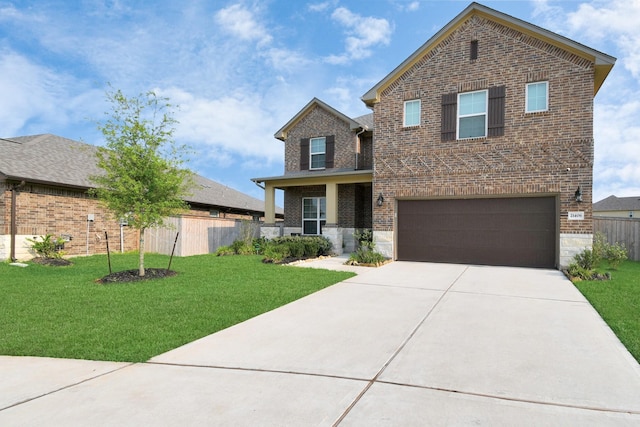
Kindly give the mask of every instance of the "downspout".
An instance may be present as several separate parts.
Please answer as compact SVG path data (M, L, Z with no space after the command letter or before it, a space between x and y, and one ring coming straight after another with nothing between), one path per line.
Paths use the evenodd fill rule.
M355 139L356 144L356 148L359 148L358 147L359 136L363 133L369 129L365 126L363 126L361 131L355 134L357 135L355 135L356 141ZM354 170L358 170L359 150L357 149L355 151L355 166ZM361 144L359 146L361 149Z
M10 258L11 262L15 262L17 260L15 247L17 230L16 209L16 205L17 201L16 192L17 190L25 185L25 181L22 181L18 184L14 184L10 187L11 195L11 202L10 235Z

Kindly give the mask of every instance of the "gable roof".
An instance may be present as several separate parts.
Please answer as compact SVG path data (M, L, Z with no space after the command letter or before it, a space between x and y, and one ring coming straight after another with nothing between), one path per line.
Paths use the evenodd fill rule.
M0 178L49 185L85 189L95 187L88 177L104 172L96 164L96 146L49 134L25 136L4 139L0 138ZM195 185L190 196L185 197L185 201L196 204L224 208L228 208L249 213L264 213L264 202L204 177L194 174ZM283 212L279 209L278 214Z
M315 97L307 104L291 119L280 129L275 133L274 137L282 141L286 140L288 131L294 126L316 106L323 109L336 116L350 125L351 130L363 128L363 125L359 122L349 117L332 107Z
M640 210L640 196L630 197L623 197L619 198L614 195L608 197L593 204L593 211L629 211Z
M438 45L443 40L450 35L466 21L474 16L479 16L499 23L505 26L545 42L593 62L595 66L594 85L594 96L598 91L615 63L615 58L545 29L477 3L473 2L425 43L403 62L360 98L369 108L379 101L380 93L400 77L416 63Z

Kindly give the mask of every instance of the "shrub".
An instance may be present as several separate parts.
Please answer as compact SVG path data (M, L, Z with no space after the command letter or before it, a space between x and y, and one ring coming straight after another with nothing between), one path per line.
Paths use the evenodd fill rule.
M291 256L297 258L302 258L305 254L305 243L300 240L293 240L295 241L290 241L285 243L286 246L288 246Z
M626 248L622 245L618 243L608 246L606 252L606 258L610 265L616 271L621 262L627 259L627 252Z
M288 245L282 244L270 244L265 247L264 252L264 257L263 262L270 262L277 263L281 262L290 256L289 248Z
M38 241L36 237L32 238L26 238L27 241L31 242L31 249L35 251L38 256L44 258L61 258L65 254L61 250L64 245L65 240L60 237L54 238L52 234L48 234L41 237L42 241Z
M595 260L597 266L602 260L606 258L607 248L609 244L608 243L606 237L603 233L599 232L595 234L593 241L593 248L592 250Z
M231 246L221 246L219 247L218 247L215 253L216 256L223 256L234 255L236 254L234 250Z
M372 231L369 229L354 232L354 238L359 242L359 246L356 251L350 255L348 263L353 264L372 264L376 265L383 262L385 259L383 255L375 250L375 244Z
M596 258L593 251L589 249L586 249L574 256L575 261L582 269L589 270L593 270L597 265Z
M576 278L582 280L590 280L593 275L593 270L586 269L577 262L573 262L568 266L567 270L567 274L572 278Z
M252 240L252 244L254 251L255 254L262 255L264 252L264 250L268 244L268 240L264 237L259 237L261 238L255 238Z
M304 247L304 256L310 258L315 257L320 255L320 243L317 239L309 238L303 238L302 243ZM321 254L324 255L324 253Z
M242 255L249 255L254 253L254 250L252 245L244 240L237 240L232 243L231 247L233 250L235 254Z
M609 244L605 235L599 232L594 236L593 251L596 266L603 260L607 261L612 269L616 270L622 261L626 260L628 255L625 247L617 242L614 244Z
M355 252L351 254L349 258L349 262L353 263L364 264L378 264L384 262L385 260L384 256L380 253L368 249L363 247L359 247Z
M329 255L332 247L331 243L326 237L320 236L284 236L275 238L271 240L266 240L262 243L264 259L265 262L274 262L279 263L290 257L297 258L312 258L325 255Z

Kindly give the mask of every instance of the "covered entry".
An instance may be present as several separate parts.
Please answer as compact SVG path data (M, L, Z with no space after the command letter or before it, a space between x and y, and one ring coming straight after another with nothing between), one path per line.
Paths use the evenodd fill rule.
M411 200L398 200L397 235L397 260L459 263L531 267L555 268L556 262L556 197L529 197L521 198Z

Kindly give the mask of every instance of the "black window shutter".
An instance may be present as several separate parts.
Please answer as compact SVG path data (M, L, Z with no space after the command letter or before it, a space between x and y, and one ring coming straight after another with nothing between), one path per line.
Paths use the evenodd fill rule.
M505 95L506 93L505 86L489 87L488 121L488 137L504 136L505 103Z
M325 167L328 168L333 168L334 166L334 159L335 143L335 139L334 135L329 135L331 136L326 136L326 144Z
M309 142L310 142L309 138L303 138L301 139L300 148L301 155L300 160L300 170L308 170L309 168L309 155L310 157L309 148Z
M456 138L457 98L457 93L452 93L448 94L442 95L442 103L441 126L441 140L446 141L455 140Z

